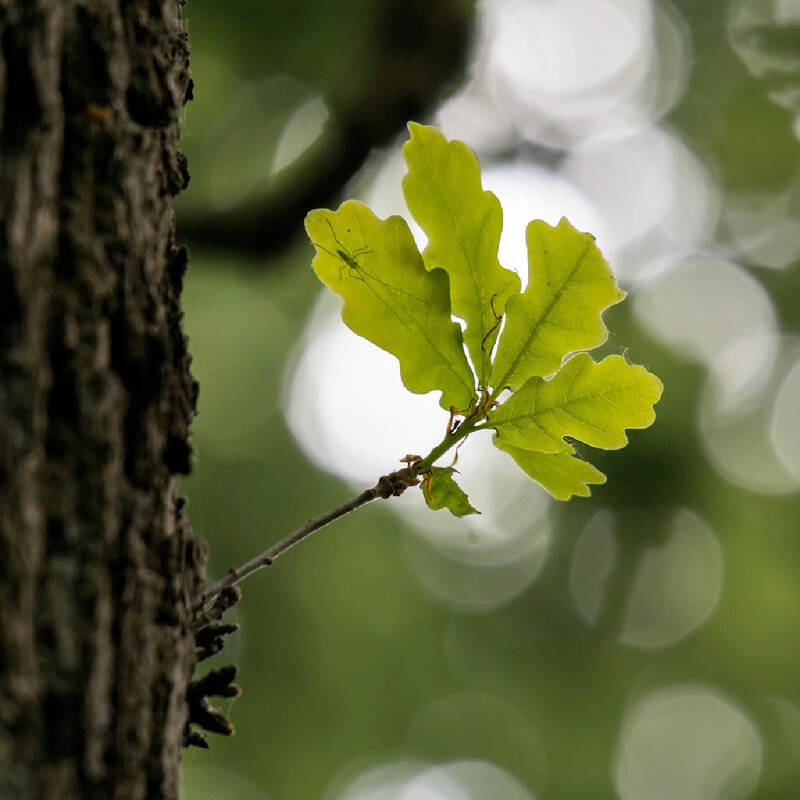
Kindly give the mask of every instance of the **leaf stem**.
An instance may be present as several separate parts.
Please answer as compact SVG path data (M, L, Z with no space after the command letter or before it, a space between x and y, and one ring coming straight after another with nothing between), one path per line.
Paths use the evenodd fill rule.
M431 451L425 458L413 465L417 475L421 475L426 474L437 460L455 445L466 437L475 430L475 423L467 419L454 431L447 433L441 442L435 447Z

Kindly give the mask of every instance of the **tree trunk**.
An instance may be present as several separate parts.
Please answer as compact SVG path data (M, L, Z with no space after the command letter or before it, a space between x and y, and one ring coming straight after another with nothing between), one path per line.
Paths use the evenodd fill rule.
M194 660L190 607L202 584L203 549L190 535L175 477L190 468L189 426L196 395L180 321L179 297L187 252L175 248L172 197L189 181L184 160L177 148L180 111L190 91L187 45L176 0L0 0L0 799L176 798L181 741L186 715L185 695Z

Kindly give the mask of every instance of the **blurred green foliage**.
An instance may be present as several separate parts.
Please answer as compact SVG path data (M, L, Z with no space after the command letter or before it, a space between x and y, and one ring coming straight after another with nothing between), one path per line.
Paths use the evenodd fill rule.
M612 778L627 717L641 699L667 687L706 686L742 714L758 735L760 779L755 790L747 782L751 763L716 796L792 800L800 783L800 648L800 551L798 494L762 495L725 480L704 454L696 423L706 370L647 334L626 302L604 316L614 335L604 352L619 352L620 341L667 386L655 425L619 453L592 455L609 480L588 499L552 506L554 536L539 578L505 606L481 613L458 610L430 594L408 564L431 548L383 503L370 506L316 536L244 584L244 597L232 616L243 625L216 661L239 663L244 694L225 711L239 732L231 739L214 738L211 751L186 753L183 800L339 799L348 784L367 770L389 762L438 764L471 759L490 762L516 778L536 798L617 798ZM300 524L353 496L352 487L312 465L297 447L282 416L283 385L320 287L310 267L313 251L301 238L269 259L195 245L184 299L194 372L202 387L194 431L195 469L185 486L194 529L211 543L210 577L217 577ZM299 103L318 94L332 107L369 105L369 74L380 38L382 3L231 0L224 5L192 0L186 9L197 97L187 110L184 143L193 177L178 216L211 206L242 203L268 194L272 159L283 129ZM763 80L748 71L725 38L726 3L676 1L695 47L689 87L667 121L702 158L725 191L776 192L796 181L800 152L790 112L769 100ZM677 509L690 509L712 531L723 555L723 584L718 606L702 625L674 643L646 649L620 642L640 565L654 547L668 554ZM593 626L577 613L570 581L581 539L602 509L613 515L616 559ZM800 329L797 266L765 271L756 261L747 265L773 298L783 334ZM682 574L677 573L673 590L682 593Z

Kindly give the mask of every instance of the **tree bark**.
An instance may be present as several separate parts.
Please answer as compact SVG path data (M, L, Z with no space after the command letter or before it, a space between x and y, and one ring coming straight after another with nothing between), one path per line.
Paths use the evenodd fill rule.
M178 0L0 0L0 799L176 798L181 743L186 714L185 694L195 660L190 611L202 584L205 551L191 536L177 491L177 477L190 469L189 425L196 399L178 304L187 252L175 247L172 197L189 182L184 158L177 149L180 110L191 91L186 40Z

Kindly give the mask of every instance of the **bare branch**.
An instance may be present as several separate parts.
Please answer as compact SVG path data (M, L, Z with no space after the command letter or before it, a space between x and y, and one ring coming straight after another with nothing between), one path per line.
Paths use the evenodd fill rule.
M371 501L400 495L410 486L417 485L415 464L381 477L375 486L363 492L356 497L321 516L310 520L260 554L234 569L229 570L224 577L207 587L194 609L198 612L225 588L233 585L262 568L270 565L284 552L314 532Z

